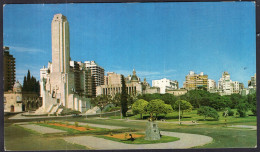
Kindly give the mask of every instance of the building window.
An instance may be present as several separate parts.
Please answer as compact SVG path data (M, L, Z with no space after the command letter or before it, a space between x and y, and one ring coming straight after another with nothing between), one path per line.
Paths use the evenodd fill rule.
M17 101L21 101L21 100L20 96L18 96L16 97Z

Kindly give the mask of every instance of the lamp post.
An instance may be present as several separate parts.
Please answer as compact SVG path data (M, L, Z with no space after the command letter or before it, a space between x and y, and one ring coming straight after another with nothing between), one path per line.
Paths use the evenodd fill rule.
M179 104L179 124L181 124L180 117L180 101Z

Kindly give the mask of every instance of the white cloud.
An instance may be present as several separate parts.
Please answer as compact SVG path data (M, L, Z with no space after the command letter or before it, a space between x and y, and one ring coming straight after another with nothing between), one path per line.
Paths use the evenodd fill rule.
M14 46L10 46L10 50L12 50L16 52L25 53L44 53L47 52L41 49L33 48L26 47Z

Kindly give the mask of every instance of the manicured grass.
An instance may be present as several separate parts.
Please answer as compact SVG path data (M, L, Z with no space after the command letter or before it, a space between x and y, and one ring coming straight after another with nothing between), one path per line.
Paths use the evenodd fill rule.
M240 130L236 129L224 128L225 127L219 128L207 128L191 127L187 127L183 128L181 127L179 128L171 129L167 129L167 131L179 132L188 133L199 134L209 136L213 138L213 142L199 147L194 147L197 148L253 148L256 146L257 142L257 131L253 130L246 130L242 129Z
M4 130L4 134L5 150L25 151L52 150L83 150L87 149L87 147L75 144L68 143L61 138L52 137L50 138L43 136L39 134L35 134L35 133L21 127L14 125L5 125Z
M149 141L144 139L144 137L137 138L133 141L128 140L124 140L116 138L105 136L95 136L98 137L110 140L124 143L129 144L149 144L160 143L164 143L171 142L179 140L180 139L176 137L166 136L162 136L160 140L155 140Z

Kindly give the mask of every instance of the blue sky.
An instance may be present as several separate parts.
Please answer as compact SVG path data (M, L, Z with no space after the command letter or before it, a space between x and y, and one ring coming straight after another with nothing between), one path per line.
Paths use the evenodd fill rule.
M47 65L48 61L51 61L51 22L54 14L61 13L67 17L70 27L70 55L72 60L79 61L95 61L108 72L114 72L126 75L132 74L133 67L142 81L145 76L150 84L152 80L166 78L179 81L181 88L186 75L192 70L196 73L203 72L208 75L210 79L217 81L221 76L224 71L229 71L232 81L238 81L243 82L246 87L247 82L256 71L255 17L255 2L201 2L183 3L171 2L169 3L104 3L96 4L92 3L86 4L9 4L4 6L4 22L3 26L4 30L4 45L10 47L10 51L16 59L16 77L21 83L29 68L34 76L39 79L40 68Z

